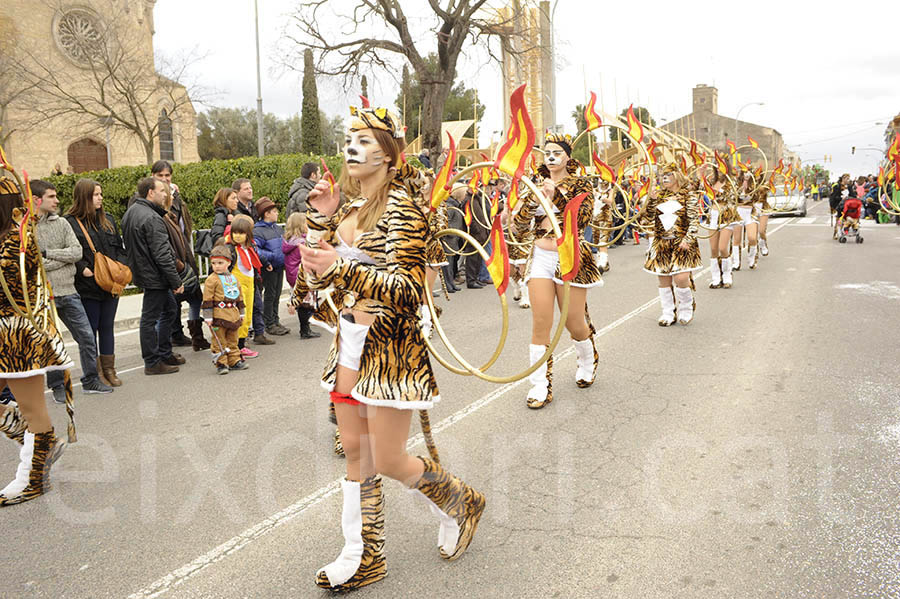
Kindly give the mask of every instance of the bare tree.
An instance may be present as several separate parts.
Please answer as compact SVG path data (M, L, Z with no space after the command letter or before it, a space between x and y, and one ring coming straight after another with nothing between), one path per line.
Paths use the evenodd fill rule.
M77 15L81 20L64 39L64 54L52 48L29 49L19 48L5 56L10 75L27 88L16 99L28 102L31 126L50 120L57 120L82 133L100 133L108 126L111 132L125 132L137 138L144 150L148 164L154 161L155 144L160 132L161 112L165 108L167 117L173 121L191 106L191 96L198 93L196 87L183 84L188 68L197 58L190 55L176 63L160 60L159 72L153 58L146 50L146 39L134 30L133 20L123 8L95 18L88 14ZM81 68L71 69L71 61Z
M319 72L328 75L342 75L352 79L363 69L397 70L397 64L391 58L403 58L412 69L423 91L422 120L422 144L437 155L441 148L441 125L444 106L456 78L458 60L467 41L477 44L496 60L497 55L491 45L491 39L497 39L507 53L521 53L531 48L513 47L509 38L522 32L510 26L516 11L505 17L502 12L490 8L485 0L428 0L427 19L412 19L416 24L431 20L435 25L422 24L422 31L412 31L410 21L399 0L354 0L348 13L336 13L333 0L306 0L293 15L285 38L302 49L311 48L319 55ZM426 61L433 48L421 49L428 38L436 43L437 62Z

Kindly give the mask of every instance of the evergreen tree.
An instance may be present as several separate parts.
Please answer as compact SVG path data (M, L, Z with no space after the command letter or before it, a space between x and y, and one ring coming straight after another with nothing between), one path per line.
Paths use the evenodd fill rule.
M362 91L361 95L369 99L368 88L368 84L366 75L363 75L361 79L361 87Z
M315 77L315 68L313 62L313 55L311 49L306 49L304 56L303 94L301 124L301 140L303 152L313 154L322 154L322 139L320 115Z

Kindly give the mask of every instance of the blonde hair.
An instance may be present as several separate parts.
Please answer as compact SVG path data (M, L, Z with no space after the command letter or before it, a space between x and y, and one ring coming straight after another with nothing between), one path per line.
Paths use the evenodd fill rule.
M290 239L307 235L306 216L299 212L294 212L289 216L285 225L285 231L284 238L289 240Z
M172 191L171 186L168 182L163 181L163 187L166 197L164 205L166 212L170 211L173 203L173 195Z
M405 140L401 138L394 138L389 132L378 129L370 129L380 148L390 160L390 167L384 180L372 196L359 211L357 219L359 230L368 231L373 229L382 215L387 205L388 193L393 180L393 171L400 166L400 157L405 147ZM347 165L345 160L339 180L340 188L350 197L360 197L360 184L358 180L349 176Z

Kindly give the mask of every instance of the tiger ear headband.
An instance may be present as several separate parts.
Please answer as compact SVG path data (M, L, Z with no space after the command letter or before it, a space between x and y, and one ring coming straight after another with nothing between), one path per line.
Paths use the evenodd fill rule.
M350 130L355 131L369 128L382 130L390 133L395 138L401 139L405 137L406 127L404 127L398 117L386 108L358 108L355 106L350 106L350 112L352 117L350 125Z
M565 150L567 155L571 156L572 152L573 139L571 135L548 132L545 138L545 145L551 143L561 146Z

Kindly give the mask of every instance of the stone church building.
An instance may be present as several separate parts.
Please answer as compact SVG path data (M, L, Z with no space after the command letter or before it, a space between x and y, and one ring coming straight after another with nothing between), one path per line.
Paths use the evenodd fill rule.
M153 93L141 94L142 114L158 123L158 134L153 144L153 160L161 158L179 162L199 161L196 132L196 113L184 88L159 75L154 65L153 36L154 32L153 11L155 0L3 0L0 8L0 71L9 60L24 61L33 56L54 67L53 76L64 82L73 94L97 94L97 86L90 84L92 56L85 56L84 41L103 44L106 27L114 18L117 34L127 40L132 67L151 75L140 79L148 82ZM110 125L108 119L67 114L47 120L37 119L33 106L42 99L36 91L26 91L11 99L0 90L0 136L11 163L18 168L25 168L33 178L48 175L58 164L63 172L81 172L121 166L147 164L148 149L136 134ZM3 78L0 72L0 87L22 82ZM155 93L156 82L169 90Z
M718 114L718 91L716 87L699 84L693 90L693 111L660 127L674 133L688 136L725 155L728 153L727 140L733 141L737 146L748 145L747 136L753 137L758 143L760 148L766 155L771 170L783 157L786 163L794 158L793 152L786 150L781 133L772 128L743 121L736 121L735 118ZM756 151L748 149L742 153L742 160L750 159L755 165L761 163Z

